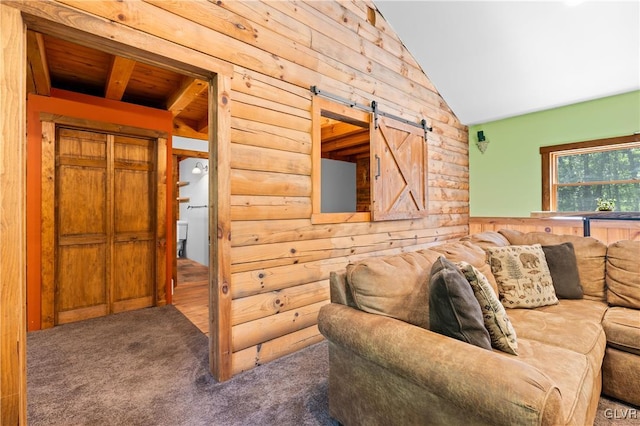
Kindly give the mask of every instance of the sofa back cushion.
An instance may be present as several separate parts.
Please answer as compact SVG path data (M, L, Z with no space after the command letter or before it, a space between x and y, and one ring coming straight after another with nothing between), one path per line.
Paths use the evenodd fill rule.
M498 232L494 231L485 231L483 232L469 235L461 238L460 241L469 241L475 245L480 247L485 250L489 247L502 247L507 246L511 244L508 239Z
M427 250L416 252L411 252L393 256L377 257L369 258L347 266L347 281L352 298L358 309L366 312L388 316L425 328L429 329L429 282L432 265L439 257L438 253Z
M496 294L499 293L496 279L493 274L487 259L487 253L479 246L469 241L462 242L451 242L440 245L430 247L430 250L440 253L448 260L455 263L465 262L477 268L488 280Z
M534 244L549 245L555 245L570 242L573 244L579 272L580 280L584 294L584 298L588 299L605 301L605 263L607 251L607 246L594 238L569 235L557 235L541 232L536 232L524 233L514 230L508 230L504 229L499 231L502 235L506 237L512 245L530 245Z
M347 284L346 272L342 271L332 271L330 274L330 302L346 305L352 307L357 307L353 299L348 283Z
M606 266L606 282L608 287L607 300L610 305L640 309L640 241L634 241L624 240L611 244L608 248Z

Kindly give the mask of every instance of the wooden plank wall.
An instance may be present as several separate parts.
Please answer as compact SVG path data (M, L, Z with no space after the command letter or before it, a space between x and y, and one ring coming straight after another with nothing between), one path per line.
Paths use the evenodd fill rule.
M468 233L468 129L459 122L424 73L370 1L279 1L227 2L191 1L187 8L182 1L163 0L92 2L78 0L52 0L32 6L29 1L6 1L34 16L132 46L152 50L161 45L178 61L201 67L216 61L232 64L230 95L230 255L218 257L230 261L230 341L221 333L215 350L222 358L231 353L230 368L233 375L321 340L316 324L318 309L328 301L328 279L330 271L343 269L347 263L365 257L419 249L443 240L461 237ZM429 217L418 220L311 225L311 95L309 89L311 85L362 104L376 100L381 110L416 122L425 117L434 130L428 134Z
M581 219L523 218L490 217L471 217L469 221L470 235L486 231L497 231L501 229L511 229L523 232L545 232L555 234L576 235L583 236L583 223ZM590 236L599 240L607 245L620 240L640 240L640 221L591 220L590 225Z

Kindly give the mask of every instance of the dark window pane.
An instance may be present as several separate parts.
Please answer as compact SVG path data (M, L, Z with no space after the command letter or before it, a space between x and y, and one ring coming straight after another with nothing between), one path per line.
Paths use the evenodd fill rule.
M615 199L615 210L623 212L640 211L640 183L634 183L633 184L585 185L558 187L557 207L557 211L594 211L596 208L596 199L600 198Z
M640 179L640 148L629 148L617 150L588 153L584 154L568 155L558 157L557 169L558 171L558 183L594 182L599 181Z

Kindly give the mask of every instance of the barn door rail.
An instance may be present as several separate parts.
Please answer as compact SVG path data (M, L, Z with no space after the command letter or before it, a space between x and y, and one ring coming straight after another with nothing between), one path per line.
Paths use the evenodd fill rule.
M314 95L323 97L348 106L353 108L357 108L364 111L371 112L374 114L374 127L378 129L378 116L382 116L416 127L423 128L425 135L425 143L427 139L427 132L433 131L432 127L427 125L427 121L423 118L420 122L417 123L398 116L393 114L387 113L379 110L379 102L375 101L372 101L370 106L358 103L346 98L320 90L317 86L314 85L309 88Z

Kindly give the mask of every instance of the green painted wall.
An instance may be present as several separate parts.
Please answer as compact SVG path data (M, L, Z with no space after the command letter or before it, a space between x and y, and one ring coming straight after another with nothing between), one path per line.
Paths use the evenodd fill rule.
M596 139L628 135L640 131L640 90L628 93L491 122L470 126L469 131L470 155L470 216L475 217L491 216L502 217L529 217L531 212L541 210L541 164L540 147ZM483 130L489 144L485 154L480 153L476 146L477 130Z

